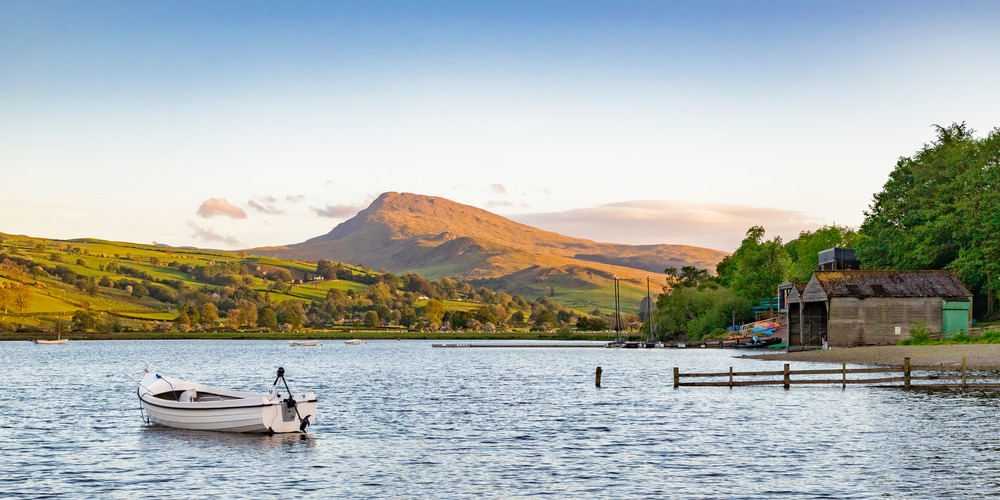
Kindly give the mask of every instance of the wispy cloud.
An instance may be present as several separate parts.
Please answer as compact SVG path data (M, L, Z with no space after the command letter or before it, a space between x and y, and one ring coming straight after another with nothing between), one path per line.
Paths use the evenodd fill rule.
M249 208L257 212L266 214L271 215L278 215L284 212L275 207L271 204L263 205L258 203L251 199L248 203Z
M536 227L566 235L606 242L629 244L682 244L731 251L737 248L750 227L761 224L767 232L767 239L779 234L786 241L797 237L801 231L817 229L828 222L799 212L762 207L719 204L697 204L666 201L631 201L563 212L511 215L511 219Z
M318 216L332 218L347 218L356 214L356 213L362 209L356 205L329 205L329 204L322 208L310 207L316 214Z
M245 247L239 240L231 236L223 236L208 228L202 227L190 220L187 220L187 225L193 230L192 237L205 242L214 243L223 243L230 247Z
M490 188L492 193L504 194L508 193L504 185L499 183L495 183L490 186Z
M306 196L301 194L297 195L289 195L285 196L285 200L291 203L299 203L305 200Z
M244 219L248 217L245 211L231 204L224 198L212 198L203 202L197 212L201 217L210 218L218 215L222 215L237 219Z

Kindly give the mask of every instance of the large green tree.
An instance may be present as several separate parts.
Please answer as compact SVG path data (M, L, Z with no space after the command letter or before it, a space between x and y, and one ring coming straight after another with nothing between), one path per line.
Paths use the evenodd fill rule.
M748 231L739 248L731 255L726 257L716 269L722 284L729 287L738 295L752 301L757 301L775 296L778 285L785 281L790 262L788 255L783 246L779 235L768 241L764 241L765 229L761 226L753 226Z
M976 296L977 305L973 310L992 317L1000 283L1000 187L1000 129L995 129L984 139L975 139L973 131L964 124L953 124L947 127L936 126L937 138L912 156L900 158L881 192L876 194L862 224L858 255L864 267L876 269L954 269Z
M860 237L856 230L845 226L828 225L814 231L802 231L797 238L786 243L784 247L791 261L788 277L792 282L805 281L810 277L812 272L818 268L818 253L823 250L837 247L842 248L856 248Z

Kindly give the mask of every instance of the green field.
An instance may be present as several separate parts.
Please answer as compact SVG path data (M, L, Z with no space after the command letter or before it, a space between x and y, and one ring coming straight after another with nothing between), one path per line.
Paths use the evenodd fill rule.
M83 328L107 334L168 328L164 335L211 335L227 326L256 327L267 321L263 310L272 310L275 317L295 320L294 329L333 335L344 327L358 328L375 309L383 314L409 307L419 313L428 301L410 293L408 306L402 290L393 290L385 300L367 284L347 279L317 279L317 263L247 255L243 253L166 247L90 239L55 240L0 233L0 307L0 331L49 332ZM553 314L565 303L579 314L613 310L612 290L574 289L568 277L565 287L556 279L556 295L546 299ZM442 300L446 312L475 311L487 305L475 299L477 287L465 286L460 300ZM338 264L348 275L371 284L382 278L379 273L352 265ZM641 300L634 290L622 288L622 302ZM549 296L550 288L539 289L537 297L523 297L526 302ZM379 324L390 324L401 317L398 313L379 319ZM173 331L182 327L175 322L187 318L191 332ZM203 321L200 313L209 305L215 308L214 314ZM528 315L533 308L506 306L509 315L520 309ZM329 290L341 290L333 299L337 303L327 303ZM434 332L434 338L447 338L448 332Z

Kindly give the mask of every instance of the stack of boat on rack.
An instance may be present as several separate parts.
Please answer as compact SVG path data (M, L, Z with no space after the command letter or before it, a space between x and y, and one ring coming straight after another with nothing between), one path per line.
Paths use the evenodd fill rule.
M735 348L753 349L756 348L780 348L783 343L782 339L774 334L776 329L781 326L780 318L775 317L740 326L734 325L728 329L731 333L726 339L734 342L730 345Z
M272 389L266 393L247 393L215 388L151 372L147 368L137 390L141 408L147 415L146 422L182 429L252 433L282 433L303 431L316 420L317 400L314 393L292 394L284 377L284 369L279 367ZM278 385L279 380L283 382L284 388Z

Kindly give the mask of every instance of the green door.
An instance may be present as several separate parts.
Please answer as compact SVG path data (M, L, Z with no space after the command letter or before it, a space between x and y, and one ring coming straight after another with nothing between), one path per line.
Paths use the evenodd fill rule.
M942 330L944 336L949 337L967 330L969 325L969 313L971 305L970 302L951 302L943 301L942 305L943 309Z

